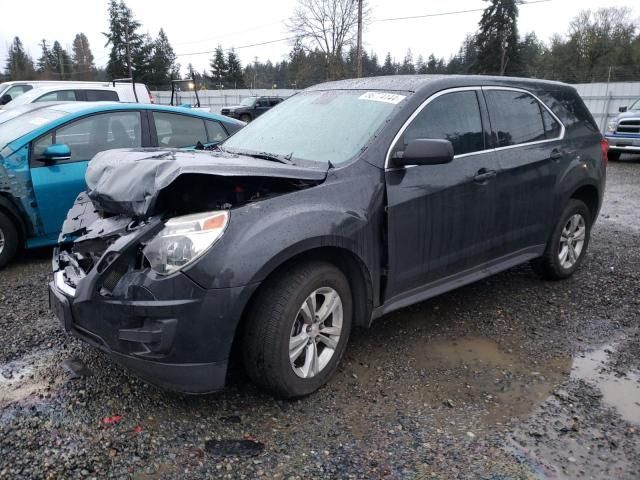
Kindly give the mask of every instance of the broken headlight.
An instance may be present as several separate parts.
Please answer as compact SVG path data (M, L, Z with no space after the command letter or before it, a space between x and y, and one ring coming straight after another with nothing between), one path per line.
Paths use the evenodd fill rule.
M143 248L143 253L153 270L161 274L170 274L184 267L199 257L211 247L222 235L228 223L229 217L229 211L214 211L171 218L166 222L164 228Z

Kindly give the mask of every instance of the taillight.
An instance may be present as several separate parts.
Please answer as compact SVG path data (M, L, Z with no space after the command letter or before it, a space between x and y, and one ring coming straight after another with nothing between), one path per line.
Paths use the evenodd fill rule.
M602 138L600 142L601 149L603 160L604 165L607 166L608 162L608 157L609 145L608 141L604 138Z

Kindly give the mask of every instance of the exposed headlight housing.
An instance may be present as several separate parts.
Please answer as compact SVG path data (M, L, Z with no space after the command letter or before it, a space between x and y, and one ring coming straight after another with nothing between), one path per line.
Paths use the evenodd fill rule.
M177 217L168 220L163 229L143 248L143 253L153 270L161 274L168 275L183 268L194 261L207 251L223 234L229 221L229 211L214 211Z
M606 133L613 133L616 131L617 127L617 123L616 121L612 121L608 123L606 129Z

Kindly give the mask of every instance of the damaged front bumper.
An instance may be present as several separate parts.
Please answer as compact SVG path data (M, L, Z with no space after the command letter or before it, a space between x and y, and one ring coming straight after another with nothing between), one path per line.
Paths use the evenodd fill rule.
M123 227L122 219L115 218L101 222L94 238L89 233L75 240L74 245L95 242L112 234L114 239L86 272L82 269L83 255L61 247L54 252L53 267L53 279L49 286L49 305L67 331L90 344L106 352L140 377L163 388L189 393L206 393L224 387L230 349L242 307L255 288L250 286L215 289L204 289L181 271L167 276L158 275L148 268L141 268L137 262L141 243L156 233L162 226L162 222L153 219L134 229Z

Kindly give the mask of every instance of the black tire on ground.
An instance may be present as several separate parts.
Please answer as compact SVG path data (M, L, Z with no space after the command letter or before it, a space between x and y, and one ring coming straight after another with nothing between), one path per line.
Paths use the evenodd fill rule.
M9 217L0 211L0 269L4 267L13 257L18 249L19 243L19 235L15 225Z
M339 269L329 263L317 261L308 261L277 273L262 285L247 314L242 344L243 359L246 372L254 383L282 398L293 398L309 395L327 383L334 373L345 350L351 329L353 312L351 290L348 281ZM306 328L301 323L300 308L313 291L327 287L333 289L341 299L343 317L341 333L333 354L327 364L316 375L309 378L302 378L295 372L289 356L289 342L296 328ZM318 351L323 352L327 347L318 340ZM306 348L300 358L305 361ZM333 316L326 322L333 324Z
M589 242L592 223L592 214L584 202L576 199L570 199L553 231L552 235L547 244L544 254L540 258L534 259L531 263L532 267L536 273L544 279L551 280L558 280L568 278L578 269L586 254ZM584 244L574 264L567 268L563 266L559 257L561 250L560 246L561 242L561 237L570 220L575 215L579 215L583 218L585 230L584 237Z
M249 123L251 120L251 116L248 114L244 114L240 116L240 120L246 123Z
M621 152L613 151L609 150L607 154L608 160L609 161L616 162L614 161L619 161L621 156Z

